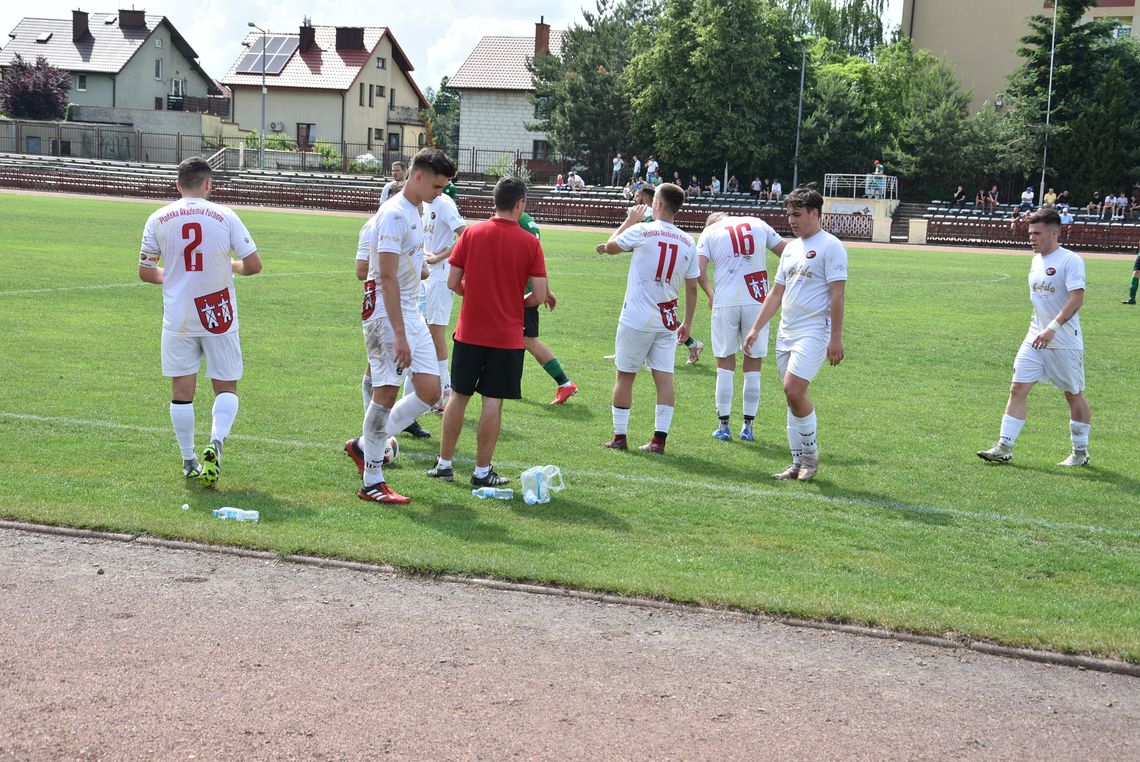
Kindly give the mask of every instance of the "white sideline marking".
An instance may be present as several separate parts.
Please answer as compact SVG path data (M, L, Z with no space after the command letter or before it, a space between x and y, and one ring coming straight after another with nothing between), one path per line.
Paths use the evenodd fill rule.
M99 284L76 286L54 287L35 289L28 289L0 291L0 297L49 293L91 290L101 290L117 288L129 288L141 286L153 285L139 280L131 282L112 284ZM341 275L352 276L352 271L346 269L329 271L269 273L258 277L258 281L268 278L329 275L337 274Z
M944 516L1061 531L1075 531L1140 539L1140 530L1135 530L1050 521L1046 519L1012 516L995 512L977 512L958 509L918 505L904 502L822 495L818 493L739 485L733 485L736 493L759 497L776 497L829 504L868 507L897 512ZM165 435L173 434L170 427L127 424L109 420L63 417L0 411L0 418L70 426L79 426ZM723 487L722 483L648 475L634 475L613 471L576 470L574 475L603 480L615 480L640 484L665 485L710 493ZM338 442L311 442L299 440L269 438L242 434L231 434L230 439L292 448L332 451L340 448ZM434 463L435 455L405 452L400 457ZM524 470L528 465L510 461L498 461L501 465L514 469ZM456 458L460 462L474 462L469 458Z

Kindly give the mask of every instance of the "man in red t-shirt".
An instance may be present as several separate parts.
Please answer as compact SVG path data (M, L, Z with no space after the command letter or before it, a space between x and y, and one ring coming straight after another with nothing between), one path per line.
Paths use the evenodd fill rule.
M503 176L494 189L495 213L491 219L470 226L462 233L449 258L448 286L463 298L454 337L452 357L452 392L443 416L439 459L427 475L449 481L454 479L452 461L469 399L477 392L482 396L482 410L477 429L476 468L470 482L477 487L497 487L510 481L492 471L491 458L499 435L503 399L520 399L524 352L524 307L533 307L546 302L547 275L540 241L519 227L519 218L525 210L527 187L521 180ZM531 293L525 291L528 278L531 282Z

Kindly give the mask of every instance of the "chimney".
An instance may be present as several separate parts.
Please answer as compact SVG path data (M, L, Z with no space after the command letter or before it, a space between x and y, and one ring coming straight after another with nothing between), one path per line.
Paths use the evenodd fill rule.
M89 29L89 17L87 13L80 10L74 10L72 14L73 42L77 42L90 34Z
M336 50L364 50L364 29L361 27L336 27Z
M550 52L549 42L550 38L550 25L544 23L544 16L540 16L540 21L535 24L535 46L534 53L535 59Z
M121 29L134 28L146 28L145 10L132 10L120 9L119 14L119 25Z
M300 26L299 31L299 50L303 53L309 51L315 44L315 28L307 23Z

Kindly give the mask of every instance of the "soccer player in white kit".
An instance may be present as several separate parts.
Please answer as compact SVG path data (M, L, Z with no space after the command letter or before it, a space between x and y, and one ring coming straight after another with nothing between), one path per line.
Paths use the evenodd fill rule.
M238 412L237 383L243 371L233 274L254 275L263 267L246 227L232 210L207 200L212 186L212 169L200 155L181 162L176 187L183 198L151 214L144 228L138 272L141 281L162 285L164 310L161 355L163 375L172 378L171 419L183 460L183 474L208 486L215 485L219 477L223 446ZM203 358L215 393L210 440L200 465L194 450L195 413L193 404L197 375Z
M1035 383L1047 380L1062 391L1069 405L1072 452L1059 466L1085 466L1089 464L1088 444L1091 415L1090 407L1085 397L1085 373L1083 363L1083 340L1078 313L1083 304L1086 284L1083 260L1075 253L1059 245L1060 216L1055 209L1043 209L1034 213L1028 220L1029 244L1035 253L1029 271L1028 283L1033 312L1028 332L1016 356L1009 397L1000 428L999 440L991 449L977 452L979 457L990 462L1007 463L1013 459L1012 450L1026 419L1028 395Z
M382 205L375 216L369 246L369 266L362 308L363 333L371 370L373 396L365 414L361 440L364 457L363 484L357 495L362 499L382 503L405 504L411 499L392 490L384 480L382 469L386 437L405 428L439 399L441 393L438 362L431 335L418 308L424 238L419 204L435 201L456 171L455 164L438 148L424 148L415 155L410 171L401 191ZM408 371L412 372L414 393L395 401L398 389Z
M424 261L429 268L429 275L425 287L426 296L424 316L436 350L442 389L442 395L434 410L441 413L450 393L450 380L446 332L452 314L454 293L447 287L448 259L459 235L467 226L454 201L458 188L450 181L442 194L433 201L424 205L423 218L424 242Z
M776 311L782 307L776 342L777 362L788 406L787 433L793 462L782 471L773 475L775 479L808 481L817 474L819 459L816 436L817 423L815 409L808 393L810 384L826 359L833 365L839 365L845 356L842 338L845 303L845 288L848 272L846 248L837 238L821 228L822 197L814 188L799 188L789 193L785 201L789 223L796 237L783 250L774 285L744 342L745 353L749 352Z
M394 194L400 191L406 178L406 172L403 163L399 161L394 161L391 168L394 179L385 184L381 192L380 201L381 206Z
M625 296L615 342L616 378L612 406L614 437L604 446L622 450L628 449L627 436L634 379L643 365L647 365L653 375L657 397L654 436L640 450L660 454L664 453L675 404L673 377L676 343L689 335L696 306L697 280L699 274L694 239L673 225L674 216L684 203L684 191L674 184L664 183L656 189L652 209L653 220L646 223L644 206L633 207L625 221L607 242L596 247L598 253L615 254L626 251L632 252ZM685 287L685 319L680 321L678 298L682 281Z
M729 423L733 398L736 355L743 348L743 341L759 313L769 290L766 260L766 249L780 256L786 243L764 220L751 216L731 217L722 212L713 212L707 219L707 225L696 243L701 282L707 282L707 268L711 260L714 268L715 287L709 301L712 308L712 345L717 364L715 399L719 425L713 436L720 441L732 441ZM761 394L761 362L768 352L768 326L764 326L757 340L743 358L743 426L739 434L741 441L754 441L753 421L757 413Z

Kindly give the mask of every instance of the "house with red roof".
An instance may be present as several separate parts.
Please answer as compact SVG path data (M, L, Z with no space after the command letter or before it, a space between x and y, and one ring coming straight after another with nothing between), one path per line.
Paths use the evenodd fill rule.
M473 150L491 156L497 151L517 151L536 160L545 160L550 152L546 134L528 130L526 125L536 122L536 105L533 101L534 89L527 62L534 57L548 52L558 56L561 52L562 31L552 29L541 20L535 24L535 36L484 36L448 83L448 87L460 93L461 103L460 112L459 145L461 152Z
M251 31L241 43L245 48L220 82L232 91L231 118L246 130L260 131L262 124L262 83L266 87L265 110L266 132L288 134L301 148L313 146L317 141L329 142L349 156L368 152L380 155L384 149L412 153L426 141L426 129L419 112L430 105L411 76L413 66L388 27L314 26L306 20L295 33Z
M32 65L40 56L56 68L68 71L71 76L70 102L75 105L124 109L187 111L189 101L206 104L207 96L219 94L211 79L197 62L198 55L167 18L161 15L147 15L145 10L124 10L113 13L87 13L79 10L73 11L71 20L24 17L9 34L9 41L0 52L0 70L12 63L17 55Z

